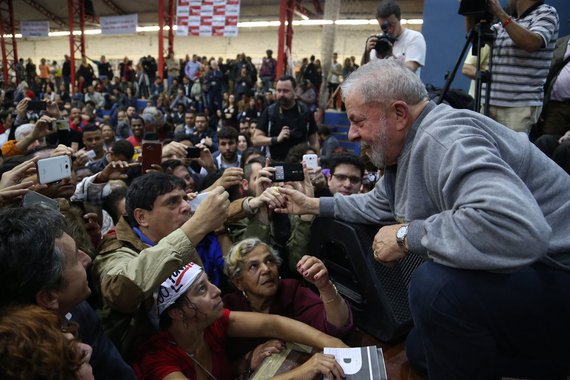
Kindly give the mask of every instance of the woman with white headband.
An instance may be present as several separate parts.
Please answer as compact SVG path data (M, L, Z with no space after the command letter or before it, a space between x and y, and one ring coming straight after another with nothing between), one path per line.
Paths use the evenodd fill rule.
M172 274L161 286L156 296L156 307L160 322L160 332L148 341L142 348L140 357L134 367L137 375L141 380L181 380L186 379L229 380L235 377L226 354L225 345L226 337L272 337L308 345L320 349L327 347L348 347L340 340L330 336L298 321L275 315L246 312L233 312L223 307L220 290L210 282L200 266L190 263ZM316 354L304 364L273 379L312 378L318 375L325 375L330 379L339 379L345 377L342 369L332 355Z

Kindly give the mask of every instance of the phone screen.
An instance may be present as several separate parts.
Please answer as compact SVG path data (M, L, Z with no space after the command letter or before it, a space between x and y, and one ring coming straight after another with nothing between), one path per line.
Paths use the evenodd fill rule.
M27 110L32 111L39 111L46 110L47 106L47 103L44 101L36 101L32 100L28 102L27 106Z

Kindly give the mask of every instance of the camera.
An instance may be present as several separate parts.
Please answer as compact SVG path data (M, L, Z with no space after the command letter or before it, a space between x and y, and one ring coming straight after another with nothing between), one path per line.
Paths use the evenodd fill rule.
M473 16L477 20L483 19L489 21L494 20L486 0L461 0L458 12L459 15L466 16Z
M389 21L385 21L381 24L381 28L383 33L376 36L377 40L375 47L375 49L379 58L385 58L392 55L392 51L393 43L397 40L386 32L390 25Z

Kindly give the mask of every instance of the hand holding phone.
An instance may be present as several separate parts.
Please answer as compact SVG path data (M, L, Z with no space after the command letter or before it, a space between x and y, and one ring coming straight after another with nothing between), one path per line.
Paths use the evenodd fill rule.
M318 166L318 158L316 154L306 154L304 155L303 156L303 160L305 163L307 168L310 168L314 170L317 170Z
M38 182L41 184L47 184L71 177L71 173L72 165L70 157L66 155L62 155L38 160L36 164L37 168Z
M187 149L187 153L186 157L189 158L199 158L201 154L201 149L197 147L188 147Z
M273 175L272 182L283 182L304 181L304 175L303 168L302 164L298 163L282 163L274 165L275 171Z

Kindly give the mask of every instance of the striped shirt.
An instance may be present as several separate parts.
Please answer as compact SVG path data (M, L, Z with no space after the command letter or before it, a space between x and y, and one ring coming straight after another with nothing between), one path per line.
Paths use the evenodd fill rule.
M490 104L496 106L511 107L542 106L544 94L543 88L552 59L554 47L558 36L559 20L557 12L555 8L539 1L525 12L521 17L515 20L520 26L540 36L543 40L545 46L533 52L528 52L515 45L506 30L499 22L492 27L498 34L493 46L492 58L492 78Z

